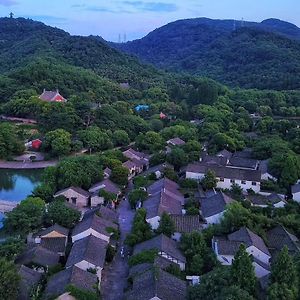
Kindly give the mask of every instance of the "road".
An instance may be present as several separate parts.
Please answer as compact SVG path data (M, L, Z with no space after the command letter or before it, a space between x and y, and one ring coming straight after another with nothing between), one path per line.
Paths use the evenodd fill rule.
M134 217L134 211L132 211L129 204L127 194L134 188L131 181L128 186L126 195L126 199L121 202L118 208L119 216L120 234L120 244L118 248L118 252L115 257L113 262L109 265L104 268L103 273L101 284L101 293L104 300L123 300L124 296L124 290L127 285L127 279L129 268L127 262L127 257L123 258L121 256L120 251L124 243L125 238L131 231L132 222Z

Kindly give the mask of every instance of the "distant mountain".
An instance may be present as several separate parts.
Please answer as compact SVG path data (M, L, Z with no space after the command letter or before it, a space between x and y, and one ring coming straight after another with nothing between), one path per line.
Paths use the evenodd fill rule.
M135 59L108 46L102 39L93 37L72 36L68 33L62 30L48 26L43 23L21 18L14 19L6 18L0 18L0 73L4 74L33 63L37 59L55 60L64 64L68 64L77 67L81 67L93 71L99 75L118 82L137 82L153 78L153 74L159 74L155 69L141 64Z
M300 29L295 25L275 19L269 19L260 23L229 20L213 20L205 18L181 20L166 25L151 32L145 38L122 44L111 44L115 47L127 53L135 55L143 61L151 63L158 67L172 71L185 72L195 75L208 76L229 85L249 88L272 89L300 89Z

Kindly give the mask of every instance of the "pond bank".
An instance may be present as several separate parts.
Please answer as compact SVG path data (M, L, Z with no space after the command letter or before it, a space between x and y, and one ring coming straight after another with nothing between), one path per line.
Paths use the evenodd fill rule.
M22 169L43 169L52 166L54 166L59 162L55 160L56 161L48 161L30 162L26 162L8 161L0 161L0 169L17 169L15 170Z

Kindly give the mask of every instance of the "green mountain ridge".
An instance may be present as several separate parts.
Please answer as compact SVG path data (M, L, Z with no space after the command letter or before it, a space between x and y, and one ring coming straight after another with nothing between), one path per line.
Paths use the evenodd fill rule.
M181 20L166 25L153 31L144 38L123 44L110 44L127 53L135 55L144 62L151 63L157 67L171 71L188 73L194 75L207 76L228 85L246 88L272 89L281 90L296 89L300 88L300 29L292 24L274 19L265 20L261 23L236 21L232 20L212 20L205 18Z

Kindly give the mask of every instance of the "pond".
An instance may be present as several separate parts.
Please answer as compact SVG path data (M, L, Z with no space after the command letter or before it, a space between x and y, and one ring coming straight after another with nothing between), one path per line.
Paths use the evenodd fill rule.
M43 170L39 169L29 170L18 170L4 169L0 169L0 200L11 201L16 201L18 202L25 199L29 195L30 195L33 190L40 182ZM3 218L3 214L0 213L0 228L1 226L1 219Z

